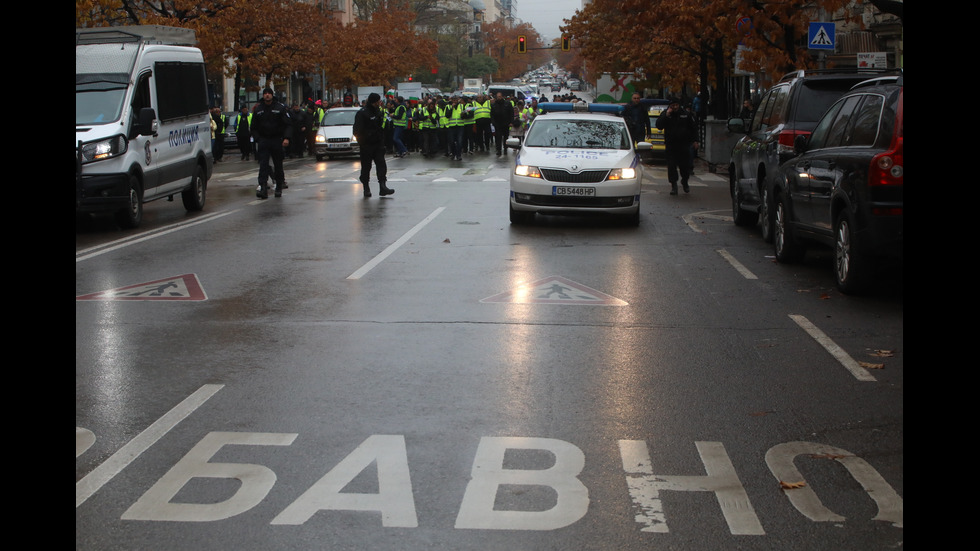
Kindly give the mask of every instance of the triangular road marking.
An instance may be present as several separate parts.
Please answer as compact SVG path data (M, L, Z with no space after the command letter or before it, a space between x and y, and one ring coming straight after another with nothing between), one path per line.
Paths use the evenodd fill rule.
M132 285L76 297L76 300L117 300L142 301L153 300L176 301L199 301L208 300L206 296L196 274L184 274L154 281Z
M613 306L624 306L628 303L586 286L559 276L550 276L521 286L515 290L498 294L481 300L482 303L555 304L582 305Z

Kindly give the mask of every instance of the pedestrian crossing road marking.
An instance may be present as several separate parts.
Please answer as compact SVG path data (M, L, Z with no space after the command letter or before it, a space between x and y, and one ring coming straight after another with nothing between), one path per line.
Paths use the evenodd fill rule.
M76 300L98 300L107 301L112 300L135 301L161 300L168 301L200 301L207 300L206 296L196 274L184 274L154 281L132 285L76 297Z
M506 292L482 299L480 303L556 304L611 306L624 306L628 303L581 284L559 276L550 276L519 287L515 290Z

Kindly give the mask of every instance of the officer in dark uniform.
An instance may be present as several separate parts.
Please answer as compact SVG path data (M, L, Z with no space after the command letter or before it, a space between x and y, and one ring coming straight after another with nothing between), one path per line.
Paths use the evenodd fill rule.
M697 148L697 126L693 113L683 108L678 100L671 99L668 108L661 113L656 122L656 127L664 131L665 152L668 168L668 179L671 185L671 195L677 195L677 181L679 172L682 186L685 193L689 193L689 186L688 182L693 162L691 150Z
M269 164L270 157L274 166L275 196L280 198L285 184L283 165L285 149L289 147L293 129L287 107L274 99L274 91L270 88L266 88L263 92L263 100L254 106L251 124L251 131L257 146L256 152L260 167L258 177L259 188L256 193L259 198L264 199L268 197L268 180L271 172Z
M361 167L360 180L363 185L364 197L372 197L369 185L371 166L375 164L380 187L379 195L386 196L394 193L393 189L387 187L386 182L387 167L385 159L385 152L384 129L385 115L381 106L381 95L372 92L368 97L367 104L356 113L353 128L353 133L360 147L360 157Z

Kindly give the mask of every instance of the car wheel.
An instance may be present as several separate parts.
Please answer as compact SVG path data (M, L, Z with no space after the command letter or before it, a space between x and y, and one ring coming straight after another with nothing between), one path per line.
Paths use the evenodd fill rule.
M519 211L514 209L513 206L510 206L510 220L511 224L519 225L528 224L532 222L534 218L535 212Z
M318 162L322 162L325 156L317 154L319 155L316 155L316 161Z
M856 234L854 230L852 217L848 211L844 210L837 215L834 227L835 243L834 247L835 253L834 263L837 286L840 291L846 294L855 294L865 290L869 281L870 263L859 251Z
M747 211L742 208L742 194L736 179L734 171L730 171L730 177L732 206L733 220L736 226L745 227L752 227L756 225L759 217L758 213Z
M182 201L186 210L191 211L199 211L203 210L206 198L206 188L207 184L203 168L199 166L196 170L190 186L182 192Z
M770 193L768 187L763 187L761 194L761 201L759 209L759 218L761 225L762 236L765 243L772 243L773 239L773 225Z
M139 226L142 220L143 210L143 204L142 199L143 195L141 182L135 174L129 174L129 203L128 207L117 212L115 217L117 222L121 227L129 229L135 228Z
M774 214L774 225L773 240L775 255L777 260L782 263L792 263L800 260L804 253L804 248L795 240L789 220L789 211L783 194L779 194L776 198Z

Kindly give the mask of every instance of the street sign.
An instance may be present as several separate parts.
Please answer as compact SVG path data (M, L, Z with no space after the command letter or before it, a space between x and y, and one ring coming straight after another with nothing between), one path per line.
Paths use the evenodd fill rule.
M835 50L835 24L832 22L812 22L809 24L808 43L808 49L829 50Z

